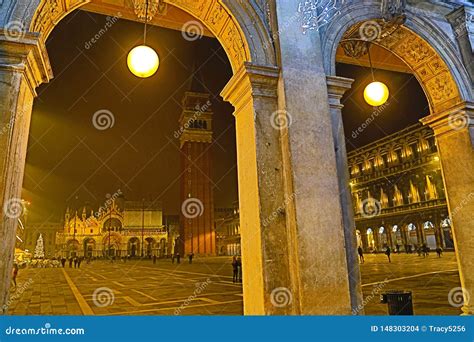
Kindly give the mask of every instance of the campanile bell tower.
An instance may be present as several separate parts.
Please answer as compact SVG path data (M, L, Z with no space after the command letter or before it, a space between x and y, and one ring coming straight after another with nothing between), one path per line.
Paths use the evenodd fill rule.
M211 169L212 127L212 115L210 98L209 94L193 92L186 92L182 102L183 111L179 121L181 131L180 140L182 173L181 178L181 201L180 224L181 230L180 235L181 245L179 249L185 256L192 252L197 255L216 255L214 220L214 211L213 190Z

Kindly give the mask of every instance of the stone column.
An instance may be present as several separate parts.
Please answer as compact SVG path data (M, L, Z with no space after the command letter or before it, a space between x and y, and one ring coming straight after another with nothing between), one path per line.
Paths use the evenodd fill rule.
M472 79L474 79L474 64L472 60L474 51L474 8L463 5L457 8L446 16L452 27L454 35L454 37L458 42L463 62Z
M352 307L359 307L363 300L362 296L360 272L357 250L357 238L355 232L355 225L351 191L349 183L350 179L345 140L344 130L342 116L342 108L341 99L345 92L350 89L354 80L336 76L326 76L327 82L329 103L332 126L333 140L335 149L339 188L339 195L341 203L345 245L346 249L346 258L349 274L349 283Z
M21 199L21 194L32 106L33 100L36 95L35 89L41 82L47 82L52 75L45 47L36 35L26 34L20 37L11 37L0 31L0 170L2 174L0 185L0 193L1 209L0 214L2 226L0 230L0 280L0 303L4 312L8 309L7 305L12 269L16 236L17 221L23 209Z
M295 285L298 266L297 262L289 263L289 230L287 226L286 204L293 200L294 196L287 192L283 182L282 151L279 128L274 121L278 115L277 90L279 75L278 68L267 66L258 66L246 63L232 78L222 92L223 98L235 107L239 195L239 202L243 272L244 314L252 315L277 314L301 314L298 293Z
M446 193L446 197L452 226L461 283L464 290L464 305L462 309L465 314L474 314L474 221L472 215L474 211L474 116L474 103L461 103L441 113L436 113L424 118L422 122L429 125L433 128L437 142Z

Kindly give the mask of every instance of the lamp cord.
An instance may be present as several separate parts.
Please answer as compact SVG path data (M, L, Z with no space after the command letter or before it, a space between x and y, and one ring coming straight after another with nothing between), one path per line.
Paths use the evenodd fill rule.
M369 62L372 78L372 80L375 82L374 70L373 69L371 57L370 52L370 44L368 41L367 44L368 56Z
M146 8L145 17L144 34L144 45L146 45L147 28L148 11L148 0L146 0Z

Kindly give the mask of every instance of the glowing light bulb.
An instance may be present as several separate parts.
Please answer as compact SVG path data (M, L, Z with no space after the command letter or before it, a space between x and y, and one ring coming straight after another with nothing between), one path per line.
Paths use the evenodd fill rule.
M389 96L389 91L387 87L384 83L375 81L366 86L364 90L364 98L366 102L370 105L375 106L380 106L384 104L387 100Z
M145 45L141 45L133 48L129 53L127 59L127 64L129 69L134 75L138 77L145 78L149 77L156 73L159 66L159 58L157 54L151 47Z

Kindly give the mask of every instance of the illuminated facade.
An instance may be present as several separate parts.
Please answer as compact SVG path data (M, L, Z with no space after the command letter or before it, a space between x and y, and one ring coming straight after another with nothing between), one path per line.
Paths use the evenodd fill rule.
M221 215L216 220L216 238L217 254L220 255L232 256L237 255L241 255L240 221L238 203L234 203L233 209L225 209L220 211Z
M136 257L143 256L147 257L155 255L161 257L167 255L167 245L168 235L166 227L162 222L162 208L151 202L141 201L126 201L122 207L113 199L108 205L95 212L87 213L85 207L79 217L77 210L72 215L68 208L65 215L65 223L62 231L56 234L56 245L59 255L67 257L72 256L96 257L109 256L127 256Z
M399 246L400 250L411 251L424 244L433 249L440 247L447 250L454 247L438 153L433 131L428 127L417 124L348 153L351 189L355 216L357 243L366 251L382 251L387 245L394 249Z

